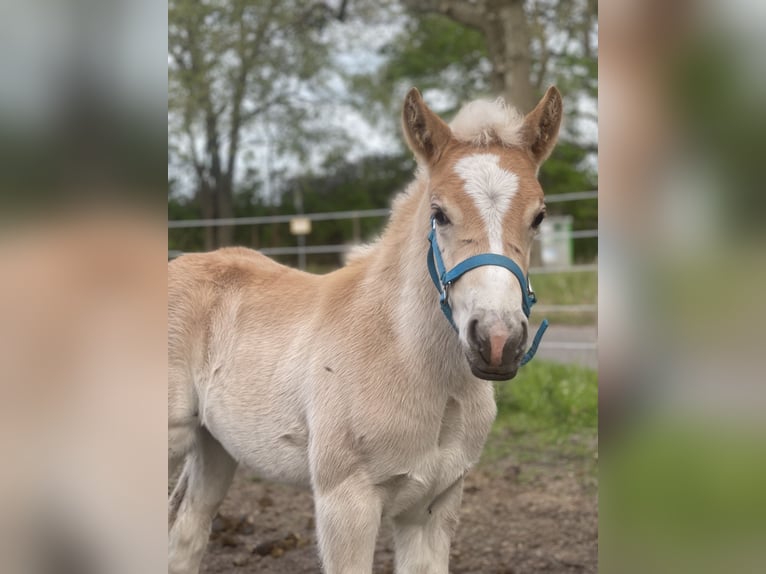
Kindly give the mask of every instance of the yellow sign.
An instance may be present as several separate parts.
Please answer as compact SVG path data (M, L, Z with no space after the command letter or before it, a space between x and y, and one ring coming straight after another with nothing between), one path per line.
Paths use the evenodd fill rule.
M308 235L311 231L311 219L304 217L295 217L290 220L290 230L291 234L296 235Z

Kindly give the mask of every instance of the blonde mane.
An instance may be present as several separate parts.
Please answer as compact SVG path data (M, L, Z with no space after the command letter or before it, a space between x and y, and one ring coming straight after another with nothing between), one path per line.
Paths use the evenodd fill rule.
M498 143L505 146L517 146L523 143L523 128L524 116L513 107L506 105L504 99L500 97L493 101L487 100L475 100L464 105L450 124L454 137L460 141L478 146L487 146L493 143Z

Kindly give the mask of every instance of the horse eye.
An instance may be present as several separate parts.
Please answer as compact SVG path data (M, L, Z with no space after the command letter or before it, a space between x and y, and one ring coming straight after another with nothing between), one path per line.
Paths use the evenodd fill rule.
M545 212L540 212L535 218L532 224L532 229L537 229L541 224L545 217Z
M437 208L433 213L433 217L437 225L442 226L449 224L450 220L442 210Z

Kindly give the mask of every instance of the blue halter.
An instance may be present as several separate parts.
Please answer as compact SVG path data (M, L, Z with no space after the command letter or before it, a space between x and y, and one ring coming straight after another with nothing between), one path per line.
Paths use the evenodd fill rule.
M519 282L522 293L522 307L524 314L528 319L532 307L536 302L536 298L527 278L519 266L511 259L502 255L489 253L472 256L458 264L449 271L445 268L436 236L436 223L433 217L431 223L431 230L428 237L429 247L427 263L430 276L439 293L439 303L444 314L454 329L458 330L453 318L447 295L447 288L468 271L481 266L492 265L503 267L512 272ZM535 335L531 345L521 362L521 367L529 362L534 356L544 333L548 326L548 320L544 319Z

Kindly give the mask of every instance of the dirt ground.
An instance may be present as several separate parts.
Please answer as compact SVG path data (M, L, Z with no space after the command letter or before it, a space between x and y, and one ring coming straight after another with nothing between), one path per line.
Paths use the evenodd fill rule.
M467 476L458 534L452 544L450 570L454 574L593 573L597 572L597 485L592 462L554 455L525 462L509 457L482 465ZM202 571L207 574L240 573L287 574L319 574L321 570L317 556L311 493L307 491L258 481L248 471L240 469L215 521ZM393 550L388 526L383 524L376 551L374 573L385 574L393 573Z

